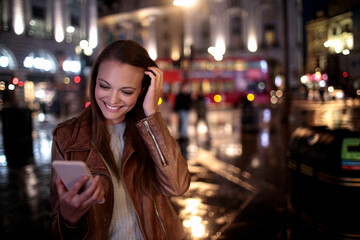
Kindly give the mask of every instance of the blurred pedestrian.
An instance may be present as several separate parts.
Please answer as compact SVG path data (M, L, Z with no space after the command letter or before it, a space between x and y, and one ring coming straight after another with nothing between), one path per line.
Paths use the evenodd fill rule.
M179 139L182 140L188 140L188 131L187 133L189 122L189 113L192 106L192 101L190 91L190 87L189 83L183 83L180 88L180 90L176 97L174 110L177 112L179 121L178 125Z
M100 53L93 66L89 86L90 106L76 117L59 124L53 131L52 160L85 161L94 177L90 186L86 187L88 178L83 176L68 190L52 168L51 175L51 224L54 237L60 239L183 239L185 235L182 225L172 206L168 197L181 195L189 188L190 176L187 165L182 156L176 141L171 136L161 115L158 111L158 100L162 92L163 74L142 46L131 40L120 40L110 44Z
M170 103L168 99L168 95L166 94L164 94L162 98L162 101L159 108L160 108L160 111L165 121L168 126L169 128L171 124L171 118L172 108Z
M198 139L199 132L198 134L199 129L198 129L200 122L203 122L204 123L206 127L205 131L206 131L207 140L206 143L209 144L210 142L210 132L209 125L207 119L207 105L206 100L203 93L201 92L199 93L198 93L196 98L194 102L194 107L196 112L197 118L195 123L196 131L196 135Z
M319 89L318 89L321 102L324 102L325 100L324 96L325 88L323 87L319 87Z
M54 98L50 107L51 112L54 113L57 118L59 118L61 114L60 103L59 99L57 98L59 97L54 97Z
M242 107L241 108L242 115L241 116L242 127L242 131L247 132L254 132L258 131L258 124L257 111L253 104L253 102L248 100L245 96L241 98Z

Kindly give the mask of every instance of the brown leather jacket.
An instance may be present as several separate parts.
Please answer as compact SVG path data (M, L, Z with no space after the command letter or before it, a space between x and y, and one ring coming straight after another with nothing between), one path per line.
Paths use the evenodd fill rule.
M180 221L168 197L182 195L190 186L190 176L187 164L183 158L175 140L171 136L159 112L137 122L137 127L146 145L155 164L156 174L159 186L151 196L136 192L133 185L136 174L136 146L132 146L130 141L126 141L124 148L122 166L124 166L122 173L126 188L132 201L144 239L165 239L172 240L183 239L185 235ZM54 237L58 239L95 239L102 240L106 239L113 209L113 187L110 174L101 156L92 143L90 121L81 121L77 118L73 118L57 126L53 131L52 160L82 160L89 166L92 175L99 175L105 191L105 204L95 204L79 222L75 228L67 227L59 213L59 202L55 184L56 174L52 168L51 175L51 202L52 212L50 218ZM126 139L133 137L127 134Z

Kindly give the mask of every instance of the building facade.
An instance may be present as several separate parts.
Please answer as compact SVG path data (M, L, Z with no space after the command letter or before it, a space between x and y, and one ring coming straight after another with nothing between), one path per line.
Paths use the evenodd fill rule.
M296 88L303 71L302 46L301 7L301 0L285 1L287 10L283 12L284 1L280 0L228 0L160 1L143 0L135 1L123 1L119 0L106 4L102 4L99 13L99 46L103 47L110 42L119 39L132 39L139 42L145 46L153 59L168 59L176 64L183 59L214 59L220 62L226 59L243 59L258 58L265 59L269 67L272 88L280 88L284 83L287 74L290 88ZM290 52L284 52L285 40ZM275 79L282 79L283 83L275 84ZM288 25L284 32L284 18ZM287 54L287 70L285 66L285 54ZM190 2L194 4L185 7L185 4ZM282 15L286 11L287 17ZM289 73L285 74L286 69Z
M319 78L309 77L306 83L312 88L329 87L343 90L345 94L355 96L360 94L359 91L356 95L356 90L360 89L360 6L359 2L350 0L346 2L332 1L327 12L323 12L314 19L310 21L306 24L306 34L307 38L306 43L307 47L306 52L306 72L310 76L314 76L318 73ZM324 84L318 86L320 80L325 80ZM325 79L321 78L325 74Z
M85 62L98 45L97 20L97 6L95 0L1 0L0 5L0 87L1 101L4 106L10 105L15 106L25 106L36 110L40 104L45 104L49 107L54 100L65 104L65 112L79 111L82 106L78 104L84 100L77 98L83 90L86 73Z

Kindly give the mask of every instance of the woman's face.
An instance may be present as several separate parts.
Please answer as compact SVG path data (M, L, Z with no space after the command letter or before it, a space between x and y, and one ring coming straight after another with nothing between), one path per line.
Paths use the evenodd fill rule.
M144 74L144 69L114 60L106 60L100 64L95 87L95 99L104 116L107 121L107 124L116 124L124 121L126 113L130 111L135 105L141 90L141 85Z

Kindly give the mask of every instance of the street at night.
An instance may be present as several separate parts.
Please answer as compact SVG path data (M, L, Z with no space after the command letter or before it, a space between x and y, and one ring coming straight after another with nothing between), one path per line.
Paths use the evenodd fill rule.
M240 108L213 109L209 111L207 116L210 134L210 145L207 140L206 129L201 127L201 121L196 129L194 125L196 119L195 112L191 112L189 129L190 139L187 145L179 145L186 155L192 177L190 189L182 196L171 198L187 232L189 239L296 239L292 234L289 219L288 203L289 173L287 166L286 147L292 132L299 126L310 125L325 125L331 128L347 128L353 131L360 131L359 117L360 119L359 102L349 100L346 105L341 101L330 101L323 103L316 101L293 100L287 126L281 122L281 106L253 106L257 121L252 129L246 129L242 121L242 112ZM3 148L1 148L0 202L1 230L4 239L21 239L28 236L32 236L38 239L50 239L49 220L50 209L49 194L51 131L58 121L51 115L47 115L47 121L41 122L34 118L33 125L33 147L34 159L17 166L13 163L7 166ZM172 118L177 120L173 112ZM198 133L197 138L195 132L197 128ZM175 125L168 128L175 129Z
M360 240L360 193L360 0L160 0L0 0L0 239L47 239L206 240ZM51 164L57 160L69 160L64 165L80 164L89 167L88 183L83 176L71 189L65 180L60 181L61 174ZM72 167L64 174L80 173Z

